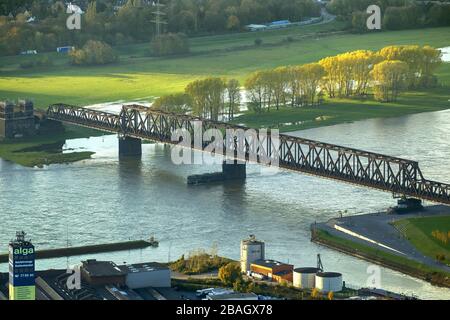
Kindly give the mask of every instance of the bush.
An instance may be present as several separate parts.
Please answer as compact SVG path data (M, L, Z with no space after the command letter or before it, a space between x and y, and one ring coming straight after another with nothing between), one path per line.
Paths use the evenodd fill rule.
M229 263L230 263L230 260L226 258L220 257L214 252L207 252L204 250L198 250L190 253L189 257L187 258L183 255L181 258L174 262L170 266L171 270L190 275L196 274L200 274L216 270Z
M184 93L177 93L169 95L160 97L153 102L152 108L163 111L167 112L171 112L181 114L186 114L193 109L191 108L192 102L190 96Z
M36 67L47 67L53 65L53 63L47 55L45 55L37 59L29 60L20 63L20 68L25 69L30 69Z
M154 56L168 56L172 55L190 53L190 48L189 41L186 35L181 33L176 34L172 33L162 35L158 36L151 42L151 51Z
M222 282L223 284L228 286L232 286L236 283L236 289L241 288L242 284L242 283L237 281L242 279L240 267L238 263L232 262L224 266L219 269L218 277Z
M262 45L263 41L262 39L258 38L256 39L255 39L254 43L257 47L258 46Z
M104 43L105 42L89 40L82 49L72 51L68 54L71 58L72 64L77 65L103 65L113 63L118 61L118 56L112 48L108 44Z
M294 41L293 37L289 36L285 38L285 41L289 43L292 43Z

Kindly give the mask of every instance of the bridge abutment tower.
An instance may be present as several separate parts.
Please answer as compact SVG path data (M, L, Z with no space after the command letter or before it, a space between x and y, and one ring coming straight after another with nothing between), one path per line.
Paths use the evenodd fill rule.
M126 136L122 136L124 137L119 137L119 156L132 156L136 157L142 155L142 140L140 139L130 137Z

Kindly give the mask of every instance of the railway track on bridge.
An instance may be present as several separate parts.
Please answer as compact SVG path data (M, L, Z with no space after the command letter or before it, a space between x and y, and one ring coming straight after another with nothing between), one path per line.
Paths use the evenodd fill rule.
M137 105L123 106L120 114L116 114L62 104L55 104L48 108L47 115L49 119L96 129L129 137L178 145L179 141L172 141L172 133L178 129L185 130L194 136L194 123L202 122L202 134L210 129L239 131L254 130L259 138L256 148L246 141L240 144L224 142L223 156L229 155L225 150L234 149L234 159L248 161L252 159L251 152L268 151L271 157L277 157L277 163L282 168L371 188L392 193L445 204L450 204L450 185L445 183L425 179L416 161L409 160L352 148L281 134L275 140L271 135L262 134L262 130L258 130L222 122L214 121L192 116L169 113ZM199 146L192 141L190 145L192 149L204 151L207 145L203 143ZM263 163L260 157L256 157L255 162Z

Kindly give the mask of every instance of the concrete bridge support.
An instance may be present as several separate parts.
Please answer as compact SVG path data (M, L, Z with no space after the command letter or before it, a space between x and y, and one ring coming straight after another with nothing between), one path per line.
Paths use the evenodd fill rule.
M187 181L189 185L207 184L208 183L220 182L234 180L246 180L246 164L241 164L236 161L234 163L228 164L224 161L222 165L222 172L209 173L198 175L189 176Z
M241 164L236 159L233 164L229 164L225 161L223 162L222 167L222 172L225 180L245 180L246 178L246 165L245 163Z
M119 156L141 156L142 154L142 141L141 139L133 138L125 136L126 137L119 137Z

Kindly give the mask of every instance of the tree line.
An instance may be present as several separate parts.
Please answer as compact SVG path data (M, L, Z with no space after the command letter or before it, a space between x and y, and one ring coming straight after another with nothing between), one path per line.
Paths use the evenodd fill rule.
M189 113L205 118L213 120L233 120L236 114L240 110L241 96L240 82L235 79L226 79L215 77L209 77L209 78L193 81L185 88L185 92L168 95L158 98L153 104L154 108L164 111L184 114Z
M255 72L246 80L245 85L250 102L249 107L257 112L274 108L278 110L280 106L289 106L293 107L312 106L321 104L325 95L331 98L342 98L367 96L371 89L376 100L386 102L395 101L402 90L407 89L430 87L437 86L437 80L433 73L441 62L441 51L428 46L388 46L377 52L366 50L358 50L324 58L318 62L297 66L279 67L275 69Z
M106 0L84 0L72 1L80 6L86 12L82 16L82 32L72 31L66 28L67 15L65 2L57 0L41 1L15 1L5 0L0 3L0 55L14 55L26 50L54 51L56 47L69 45L81 47L89 40L103 41L110 45L123 45L136 42L150 41L156 35L155 26L153 22L155 9L152 5L153 1L141 0L110 1ZM190 35L242 30L246 24L268 22L281 19L289 19L293 21L297 21L307 17L320 15L320 7L314 0L162 0L167 24L163 31L176 34L181 32ZM36 18L35 22L28 21L32 17Z
M338 16L338 19L350 22L352 29L356 32L369 32L366 26L366 22L368 17L366 10L369 5L378 5L382 11L382 30L394 30L409 29L425 27L450 26L450 1L446 0L438 2L428 1L392 0L333 0L327 5L327 9Z
M283 107L303 107L320 105L324 100L325 96L331 98L363 97L373 93L375 100L383 102L394 102L402 90L432 87L437 85L437 79L434 73L441 62L441 54L440 50L428 46L407 45L403 46L388 46L378 51L358 50L324 58L317 62L296 66L284 66L269 70L256 71L247 78L244 84L248 101L248 107L255 112L260 113ZM241 103L240 82L234 79L228 80L212 77L206 79L194 81L186 87L185 92L162 97L156 100L152 107L166 111L178 113L189 113L206 118L217 120L222 116L231 121L239 110Z

